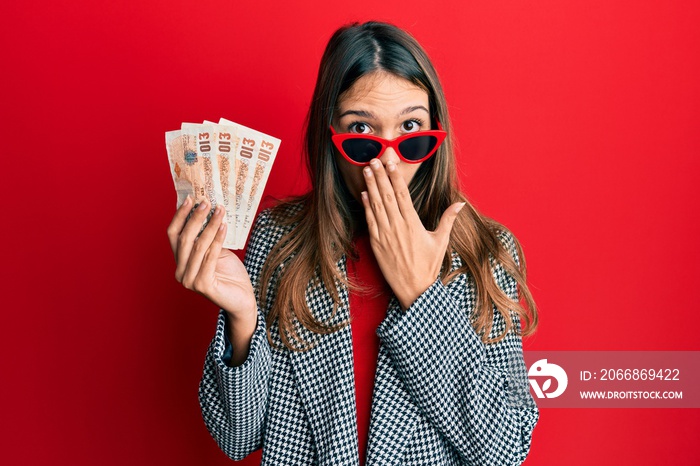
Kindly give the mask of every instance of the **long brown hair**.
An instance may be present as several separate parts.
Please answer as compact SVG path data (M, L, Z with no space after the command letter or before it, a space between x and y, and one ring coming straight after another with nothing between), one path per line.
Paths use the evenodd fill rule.
M278 273L275 300L266 316L268 339L273 345L270 330L276 320L281 342L292 351L305 351L314 346L295 330L295 321L314 334L330 334L348 325L349 321L333 324L317 320L306 301L306 291L310 283L322 282L333 298L336 310L340 302L338 288L343 285L354 291L358 287L348 280L336 266L342 255L351 253L354 224L345 186L339 171L329 129L339 99L357 79L368 73L384 71L407 80L428 92L431 117L440 121L448 136L434 156L422 164L411 181L409 188L413 203L426 229L435 230L445 209L455 202L467 202L455 221L442 265L440 280L445 284L461 273L470 273L476 288L477 302L472 318L473 326L485 343L500 341L513 327L519 335L530 335L537 327L537 310L527 286L525 260L518 241L514 241L521 265L517 264L498 238L499 233L508 232L501 224L480 214L459 190L447 106L437 74L424 50L412 36L393 25L375 22L343 26L332 35L323 55L306 124L305 155L313 189L304 195L283 201L272 209L272 218L291 228L272 249L263 267L258 284L261 307L265 308L271 280ZM517 282L521 300L513 301L497 286L492 274L491 259L497 261ZM490 338L494 305L506 320L505 332L496 338ZM450 273L453 250L462 258L462 267ZM513 324L512 312L524 320L523 330Z

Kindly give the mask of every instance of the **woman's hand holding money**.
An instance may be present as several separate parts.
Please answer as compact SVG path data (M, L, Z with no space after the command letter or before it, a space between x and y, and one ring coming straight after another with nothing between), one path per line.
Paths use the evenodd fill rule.
M177 263L175 277L185 288L198 292L203 295L226 312L229 324L229 335L234 351L233 366L242 363L247 355L251 338L257 324L257 305L249 275L239 258L229 250L222 247L226 232L226 223L222 222L225 212L222 206L218 206L201 235L197 236L210 209L209 201L204 200L197 206L188 222L187 217L192 207L193 201L189 196L176 212L168 228L167 233Z

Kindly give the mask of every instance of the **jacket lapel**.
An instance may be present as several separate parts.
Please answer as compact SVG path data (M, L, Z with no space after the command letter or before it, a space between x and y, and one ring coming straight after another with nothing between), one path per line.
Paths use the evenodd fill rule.
M422 416L418 407L412 400L395 368L385 347L380 345L372 404L367 460L367 466L386 466L403 464L404 451L412 437L415 429ZM464 307L467 287L466 274L461 274L448 284L447 289L459 309ZM389 323L398 320L403 314L397 299L393 297L388 308L386 317L384 322ZM457 253L452 254L452 271L461 266L461 261ZM422 351L420 347L415 351Z
M397 465L403 462L403 452L408 442L412 437L420 414L403 385L385 347L380 344L373 394L366 466L381 465ZM400 317L402 311L397 300L394 296L390 303L385 320L394 320Z
M304 407L310 423L320 465L359 465L357 419L351 326L347 326L340 331L327 335L315 335L297 324L297 330L303 338L318 343L312 350L305 352L290 352L291 363ZM421 416L417 407L411 399L393 365L385 348L380 344L372 402L367 459L367 465L393 465L401 463L404 450ZM340 286L338 290L341 304L333 318L333 299L322 283L307 289L307 303L317 319L334 324L349 319L349 296L346 286ZM447 288L460 309L474 303L464 303L469 287L465 274L460 274ZM403 314L396 297L392 297L385 320L396 320ZM345 254L336 264L343 275L347 276ZM461 259L453 253L453 270L461 265Z
M318 343L312 350L305 352L290 352L291 362L302 401L310 423L320 465L359 465L353 356L351 328L347 326L341 330L328 335L315 335L300 326L297 329L304 338ZM341 304L333 318L333 300L324 285L320 284L307 290L307 302L315 317L325 322L338 323L349 318L348 292L346 287L339 287L339 291ZM338 266L342 273L346 275L345 255L338 261Z

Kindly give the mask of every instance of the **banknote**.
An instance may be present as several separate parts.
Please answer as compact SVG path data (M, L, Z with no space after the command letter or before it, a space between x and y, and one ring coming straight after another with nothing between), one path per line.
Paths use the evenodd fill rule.
M192 168L201 172L200 178L204 178L204 193L201 195L208 199L213 208L223 203L223 193L221 187L219 168L214 152L214 129L212 125L189 123L183 123L181 129L185 150L192 152L196 152L198 163L193 165Z
M251 183L247 196L247 202L246 211L242 227L242 237L247 238L253 223L254 217L262 197L264 187L266 184L281 141L274 137L263 135L257 155ZM241 243L240 247L244 247Z
M197 154L190 154L190 158L186 158L185 155L182 135L180 130L170 131L165 133L166 146L171 172L177 195L177 208L184 202L188 195L194 196L199 189L197 182L190 174L190 165L195 162L194 158Z
M197 192L194 197L195 203L193 210L198 206L201 199L205 197L209 201L211 208L202 226L202 231L206 226L216 206L223 203L223 196L220 181L218 165L213 154L213 129L211 125L207 125L194 123L182 123L181 130L184 149L186 154L195 154L196 163L190 166L190 171L196 179L203 180L203 192ZM192 211L187 219L192 215Z
M171 171L177 194L177 201L176 208L180 207L189 194L195 200L206 197L206 180L204 164L202 158L198 156L194 139L190 134L184 134L180 131L171 131L166 133L166 146L169 158ZM206 221L210 218L209 214Z
M223 205L225 209L225 216L224 220L227 225L226 238L225 236L223 247L231 249L238 249L236 239L237 229L235 223L236 201L236 188L235 155L237 148L238 141L237 136L237 127L232 125L224 125L214 124L212 127L214 131L214 149L219 172L222 195Z
M201 124L183 123L180 130L166 132L166 145L171 171L177 194L177 208L181 205L189 193L195 200L195 207L204 199L208 199L212 207L200 232L204 229L215 207L221 204L225 209L224 220L228 226L223 246L230 249L243 249L249 233L281 140L223 118L217 123L206 121Z
M243 226L249 201L250 193L253 180L255 164L262 141L263 134L250 128L235 123L222 117L218 123L226 125L237 125L238 139L238 146L236 154L236 160L237 164L236 171L237 176L236 183L236 236L237 240L236 249L240 249L244 247L242 243L247 238Z

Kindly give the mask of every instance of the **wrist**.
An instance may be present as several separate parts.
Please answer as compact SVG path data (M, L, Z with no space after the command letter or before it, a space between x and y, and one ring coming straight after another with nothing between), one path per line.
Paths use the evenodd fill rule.
M404 289L401 294L396 294L397 299L403 311L405 311L410 307L411 307L416 300L432 286L439 277L435 277L437 278L426 285L415 288L411 291L411 290Z
M405 289L401 295L397 295L397 299L399 303L402 310L405 311L409 308L422 293L417 291L408 291L408 293Z
M228 320L235 323L244 322L252 320L257 320L257 306L254 302L254 305L247 310L243 312L239 310L235 311L231 311L227 309L223 308L222 309L225 313Z

